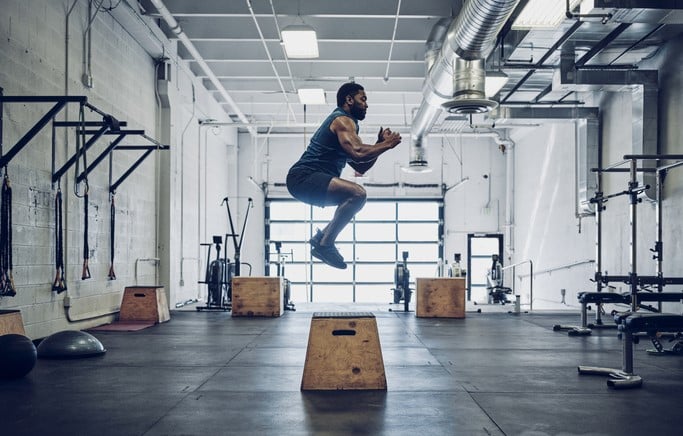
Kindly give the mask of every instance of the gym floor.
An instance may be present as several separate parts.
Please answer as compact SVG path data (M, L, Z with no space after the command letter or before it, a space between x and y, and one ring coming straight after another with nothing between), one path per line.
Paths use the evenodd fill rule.
M297 310L278 318L232 318L229 312L172 311L170 321L136 332L92 332L108 349L104 356L69 360L39 360L31 373L19 380L0 380L0 401L3 405L0 431L2 435L260 435L559 435L680 435L680 413L683 402L683 356L650 356L644 351L652 345L644 338L635 348L635 372L644 378L643 388L617 391L608 388L602 376L578 376L576 367L580 364L620 368L622 351L615 330L594 331L590 337L571 337L551 329L554 324L575 324L579 314L541 313L511 315L502 311L468 312L466 319L417 319L413 313L388 312L387 307L297 306ZM388 391L300 392L300 388L311 316L314 311L350 311L373 311L377 320L388 385Z

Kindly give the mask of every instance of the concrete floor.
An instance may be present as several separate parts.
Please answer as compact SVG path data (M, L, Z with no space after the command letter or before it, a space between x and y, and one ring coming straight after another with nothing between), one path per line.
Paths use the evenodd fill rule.
M614 330L598 331L587 337L569 337L564 333L551 331L554 323L570 324L578 321L578 314L538 313L513 316L499 311L467 312L467 319L417 319L413 313L388 312L387 307L361 307L376 314L385 364L388 391L300 392L300 386L312 311L360 310L356 307L298 306L296 312L288 312L281 318L233 318L226 312L173 311L169 322L136 332L92 332L108 348L105 356L71 360L39 360L31 373L19 380L0 380L0 402L3 406L0 428L2 436L21 435L364 435L672 435L681 433L680 413L683 402L683 356L651 357L643 351L651 345L644 339L635 348L635 372L645 377L642 389L615 391L608 388L603 377L577 375L577 364L621 367L621 348Z

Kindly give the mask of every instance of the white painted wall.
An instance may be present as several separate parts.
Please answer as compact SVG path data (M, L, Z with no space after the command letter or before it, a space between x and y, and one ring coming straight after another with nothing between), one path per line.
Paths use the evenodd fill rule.
M91 280L81 280L83 237L83 202L73 194L74 168L67 172L62 181L65 215L65 243L68 292L59 294L51 290L54 277L54 188L51 184L51 136L49 125L15 157L8 167L13 190L14 279L18 295L0 299L0 310L20 309L28 336L38 339L63 329L80 329L111 321L114 316L94 317L118 310L124 286L153 284L156 276L166 290L170 305L203 295L206 291L196 281L203 276L203 254L198 245L213 234L226 232L220 202L234 183L230 180L236 142L236 129L223 127L215 131L199 126L199 119L213 118L219 121L228 121L225 113L184 64L177 62L173 45L166 41L171 73L170 81L156 83L155 60L109 13L100 12L92 23L92 64L93 88L89 89L81 83L83 52L82 40L87 18L87 1L3 0L0 21L0 83L5 95L85 95L94 106L128 123L127 129L142 129L149 136L171 145L171 150L147 159L117 190L116 203L115 281L108 280L109 260L109 229L108 166L106 160L89 175L89 235ZM4 106L3 143L5 152L23 136L51 105L10 103ZM61 166L76 150L73 131L67 139L61 131L57 136L57 165ZM139 152L115 152L113 171L115 181L139 157ZM103 150L112 138L102 138L88 153L89 163ZM66 295L71 299L71 319L95 318L72 323L67 320L63 304ZM56 118L77 120L78 107L71 105ZM168 89L169 109L161 110L163 89ZM148 144L140 138L129 137L122 144ZM73 3L75 7L69 17L67 50L66 14ZM143 259L160 258L159 266ZM126 1L118 3L119 8L130 8ZM183 262L183 285L180 274L181 258Z

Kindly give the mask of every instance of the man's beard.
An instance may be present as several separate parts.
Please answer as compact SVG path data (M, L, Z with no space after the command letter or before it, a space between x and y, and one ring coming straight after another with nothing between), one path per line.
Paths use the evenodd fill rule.
M355 103L354 104L350 109L351 113L352 116L358 120L362 120L365 118L366 112L360 106Z

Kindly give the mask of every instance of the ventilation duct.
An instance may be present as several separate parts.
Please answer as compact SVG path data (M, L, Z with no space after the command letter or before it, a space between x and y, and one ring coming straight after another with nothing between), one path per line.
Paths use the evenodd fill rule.
M584 0L581 5L580 14L595 16L597 20L601 16L609 16L610 23L639 23L662 24L683 24L683 3L679 0L660 0L656 1L650 0ZM589 20L589 18L582 18L582 20Z
M630 154L658 154L657 126L658 122L658 72L654 70L592 70L576 69L574 62L574 52L562 52L560 67L553 76L553 91L574 91L578 92L597 91L629 92L632 96L632 116L631 120L632 140L632 150ZM639 182L644 185L651 185L644 193L651 201L655 198L655 174L651 172L638 173ZM645 161L642 166L646 168L654 168L657 163L653 161Z
M495 46L496 37L520 0L468 0L464 5L457 18L453 20L445 36L443 34L444 22L438 21L431 33L426 48L427 52L426 57L428 71L423 88L423 101L414 118L411 129L411 147L408 171L418 171L427 167L424 139L444 108L454 113L465 114L486 112L495 107L496 103L486 98L484 89L485 81L485 60ZM440 37L444 39L437 57L433 55L435 46L439 45Z

